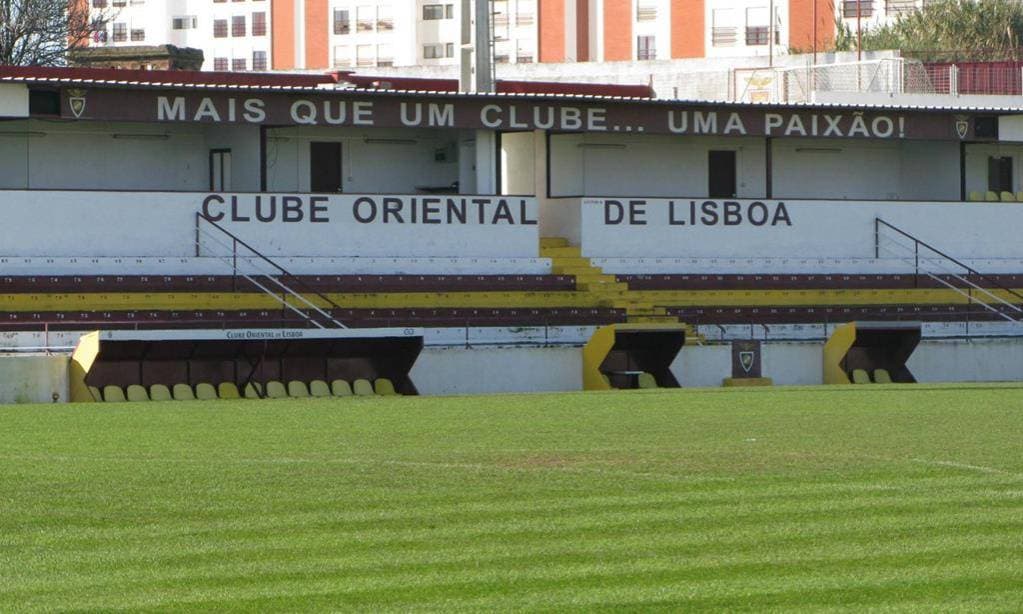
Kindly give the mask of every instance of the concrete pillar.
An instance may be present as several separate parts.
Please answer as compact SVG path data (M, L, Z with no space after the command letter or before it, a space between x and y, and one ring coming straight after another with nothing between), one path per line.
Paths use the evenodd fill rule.
M477 130L475 139L476 181L476 193L483 195L494 195L497 191L497 184L496 133L491 130Z

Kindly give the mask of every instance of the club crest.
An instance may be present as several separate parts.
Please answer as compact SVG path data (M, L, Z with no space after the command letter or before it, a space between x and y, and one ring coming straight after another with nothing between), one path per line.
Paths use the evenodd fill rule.
M740 365L747 374L752 370L754 363L755 357L755 353L752 351L741 351L738 353Z
M965 139L968 133L969 129L969 124L968 119L964 116L956 116L955 129L957 134L960 139Z
M84 112L86 107L86 91L83 89L71 89L67 91L69 107L75 118L80 118Z

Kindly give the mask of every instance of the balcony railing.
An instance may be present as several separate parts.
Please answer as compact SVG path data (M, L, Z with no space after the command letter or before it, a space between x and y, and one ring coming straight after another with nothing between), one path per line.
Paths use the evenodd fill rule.
M714 27L711 32L712 34L712 46L719 47L733 46L737 41L737 27Z
M656 6L645 6L641 5L637 7L637 21L651 21L656 20L658 11Z
M357 22L357 31L364 32L368 32L373 31L374 27L374 20L368 19L359 19Z
M377 31L390 31L394 29L394 23L393 19L379 19L377 22Z
M885 0L885 9L887 14L898 14L910 12L918 8L918 4L916 0Z
M863 18L867 18L873 16L873 0L843 0L842 9L844 18L856 18L858 15Z

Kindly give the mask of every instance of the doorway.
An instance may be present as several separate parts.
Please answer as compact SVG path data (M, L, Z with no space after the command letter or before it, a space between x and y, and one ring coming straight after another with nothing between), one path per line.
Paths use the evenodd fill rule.
M310 191L314 193L337 193L342 191L342 151L340 142L310 142Z
M736 152L732 150L710 150L708 154L708 176L709 180L708 193L709 198L735 198L737 194L736 181L737 174L736 167Z

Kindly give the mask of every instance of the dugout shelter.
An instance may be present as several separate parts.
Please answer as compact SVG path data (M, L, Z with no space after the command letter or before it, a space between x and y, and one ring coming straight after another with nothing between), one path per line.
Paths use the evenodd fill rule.
M921 324L917 322L867 322L859 321L845 324L836 328L826 343L824 349L824 369L823 378L825 384L874 383L914 383L916 379L907 367L907 362L921 339Z
M258 391L254 396L264 396L270 389L269 382L280 382L285 387L294 382L306 385L313 381L346 382L388 380L398 394L414 395L418 392L409 374L423 346L423 331L413 328L319 330L287 329L99 331L82 336L73 352L70 373L71 402L98 401L96 391L111 386L126 389L130 386L140 386L149 392L155 384L171 389L178 384L197 390L201 384L219 390L227 383L238 390L254 389Z
M669 368L686 342L685 325L670 323L646 323L626 324L622 323L605 326L598 328L583 349L583 383L586 390L630 389L652 387L676 388L681 386Z

